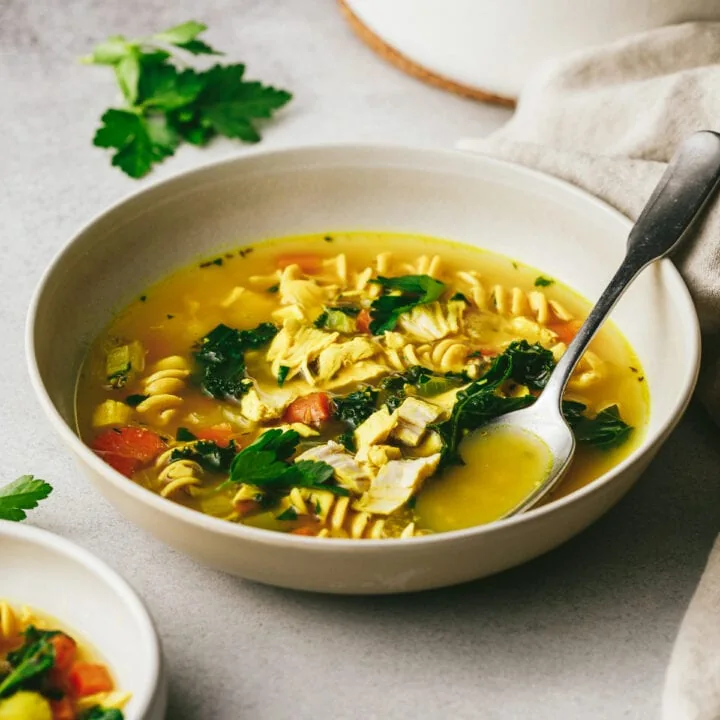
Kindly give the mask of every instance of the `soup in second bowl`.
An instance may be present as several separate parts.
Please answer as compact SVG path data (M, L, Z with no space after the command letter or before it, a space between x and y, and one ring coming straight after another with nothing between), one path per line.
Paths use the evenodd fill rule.
M0 599L0 720L123 720L122 708L130 698L129 693L118 691L108 667L98 660L95 652L72 632L63 627L55 620L27 607L18 608Z
M588 302L543 273L499 255L437 239L386 234L344 233L281 239L223 254L179 271L153 287L122 311L91 347L78 382L77 412L80 435L107 463L137 483L173 501L226 520L276 531L319 537L404 538L466 527L498 519L521 501L536 485L544 451L511 439L490 448L476 441L486 421L533 403L588 311ZM624 338L612 324L606 324L582 359L568 386L563 410L578 439L578 451L568 475L553 497L586 485L623 459L639 439L647 419L648 397L641 366ZM501 472L488 470L488 451L497 469L498 458L507 458Z

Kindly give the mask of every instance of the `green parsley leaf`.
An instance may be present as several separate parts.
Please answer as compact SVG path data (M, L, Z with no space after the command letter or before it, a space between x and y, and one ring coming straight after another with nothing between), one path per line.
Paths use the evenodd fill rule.
M373 301L370 310L371 319L370 330L375 335L394 329L400 315L411 310L416 306L433 302L442 296L446 288L445 284L427 275L409 275L391 278L379 277L370 281L381 285L386 292L399 291L399 294L385 294Z
M551 279L547 278L543 276L538 276L534 282L535 287L546 287L552 285L555 281Z
M155 34L151 37L161 42L176 45L186 43L194 39L208 28L205 24L192 20L186 22Z
M182 107L194 101L203 88L203 81L200 75L189 69L180 72L173 66L168 64L152 62L143 66L143 71L139 79L137 91L137 102L145 108L169 111Z
M253 81L243 81L245 66L241 64L224 66L216 65L200 75L204 83L204 88L194 105L199 120L209 124L218 134L251 143L259 142L261 137L251 120L271 117L274 111L285 105L293 97L290 93Z
M262 488L275 489L294 487L303 487L329 490L338 494L348 494L345 490L329 484L334 472L332 467L326 463L317 461L303 460L293 463L288 461L295 452L301 437L295 430L282 430L275 428L265 432L252 443L237 454L231 466L229 482L251 484Z
M292 98L289 92L244 79L244 64L216 65L203 72L175 64L176 51L181 50L194 55L222 55L199 37L208 27L192 19L146 38L131 40L119 35L113 36L97 46L82 62L112 67L127 107L108 110L102 117L102 124L94 139L95 146L116 149L111 163L133 178L139 178L148 173L154 164L173 154L181 139L201 147L218 134L252 143L261 140L255 121L269 118Z
M144 176L154 164L173 154L178 138L162 116L146 118L133 112L114 109L109 109L102 117L103 126L97 131L93 141L97 147L114 148L118 151L112 156L112 164L118 167L131 177L138 178Z
M114 65L131 53L135 52L136 46L121 35L109 36L109 38L95 47L91 55L81 58L81 61L87 64Z
M26 518L26 511L37 507L39 501L48 497L52 491L52 486L43 480L35 478L31 475L25 475L0 488L0 520L21 521Z

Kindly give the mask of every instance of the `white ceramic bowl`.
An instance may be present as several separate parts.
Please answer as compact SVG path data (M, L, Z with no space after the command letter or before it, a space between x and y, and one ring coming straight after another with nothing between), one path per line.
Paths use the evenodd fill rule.
M394 0L340 0L370 32L419 67L465 87L511 98L517 97L530 74L543 62L590 46L607 43L629 35L661 26L692 20L719 20L720 4L715 0L558 0Z
M484 576L526 561L562 543L598 518L629 489L678 421L694 388L699 362L699 333L695 311L684 283L671 263L666 260L642 273L612 315L642 359L652 398L649 426L642 444L611 472L571 496L518 517L480 527L408 540L360 541L308 538L265 531L214 519L164 499L127 480L92 453L74 434L74 383L88 344L110 319L112 313L172 269L222 249L283 235L356 229L418 232L483 246L529 263L571 285L589 298L597 297L621 260L630 222L609 207L567 184L517 166L457 152L397 148L340 146L256 153L189 172L138 193L104 213L79 232L53 262L38 289L28 316L27 354L32 381L40 403L91 482L129 519L200 562L247 578L293 588L342 593L390 593L448 585Z
M52 616L69 629L77 632L92 646L109 665L117 680L118 688L133 694L124 711L126 720L161 720L165 717L166 687L161 648L153 623L142 601L122 578L89 552L60 537L27 525L0 521L0 600L7 600L13 605L25 605Z

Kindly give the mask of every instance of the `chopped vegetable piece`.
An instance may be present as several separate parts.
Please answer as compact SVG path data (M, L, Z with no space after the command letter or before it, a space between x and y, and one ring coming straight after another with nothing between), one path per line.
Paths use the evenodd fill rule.
M557 334L559 340L566 344L570 344L582 325L582 322L578 320L571 320L567 322L562 322L552 323L548 325L549 329Z
M92 448L98 455L111 454L135 459L146 464L152 460L166 448L166 444L158 434L146 428L130 426L115 428L100 433L93 441Z
M75 720L75 712L73 704L69 697L66 696L58 700L50 700L50 705L52 713L52 720Z
M77 696L82 697L102 692L107 692L113 689L113 682L106 667L103 665L79 661L74 664L70 670L69 675L69 681L72 688Z
M538 276L534 282L535 287L546 287L552 285L555 281L551 279L547 278L543 276Z
M365 334L370 334L370 325L371 319L370 312L366 309L362 309L358 315L356 319L356 328L357 332Z
M59 633L51 638L50 641L54 648L55 656L54 669L61 671L67 671L75 660L77 649L76 641L64 633Z
M37 692L25 691L23 690L4 700L0 700L0 720L53 720L51 708L47 699Z
M329 395L327 393L317 392L297 399L290 404L284 414L283 421L289 423L302 423L308 425L317 427L329 419L332 415L332 409Z
M107 354L106 359L106 374L108 383L115 389L125 386L134 372L141 372L144 367L144 350L142 346L139 342L135 341L134 342L110 349Z
M106 399L98 406L93 413L92 422L94 428L105 427L122 426L127 424L131 418L132 412L131 408L125 403L111 399Z
M316 319L314 325L316 327L347 334L351 334L355 332L356 328L356 321L352 316L343 310L339 309L328 309Z
M211 441L215 443L220 447L227 448L233 439L235 433L229 423L221 423L207 428L197 430L195 434L198 439Z

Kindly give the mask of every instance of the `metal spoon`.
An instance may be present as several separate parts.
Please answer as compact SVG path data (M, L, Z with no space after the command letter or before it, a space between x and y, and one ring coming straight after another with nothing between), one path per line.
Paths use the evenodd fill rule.
M688 137L679 147L629 235L624 260L555 368L545 388L532 406L500 417L483 427L484 434L502 429L528 432L539 438L549 449L552 459L550 469L540 484L523 500L502 517L508 517L531 508L555 486L569 467L576 445L574 436L562 413L562 396L569 378L583 353L621 296L642 270L655 261L668 255L681 240L717 186L720 175L720 134L703 130Z

